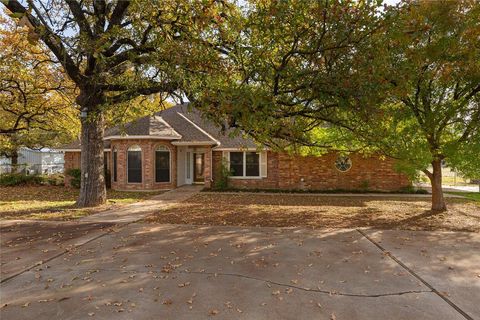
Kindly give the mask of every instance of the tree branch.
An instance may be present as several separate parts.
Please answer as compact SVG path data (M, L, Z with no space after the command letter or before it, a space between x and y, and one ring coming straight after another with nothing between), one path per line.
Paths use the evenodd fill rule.
M20 4L18 0L8 0L5 5L12 13L22 14L28 19L30 26L34 31L50 49L52 52L60 62L71 79L77 84L81 84L84 78L77 66L70 56L62 43L61 39L52 32L48 25L39 21L39 20L27 11L25 7ZM38 9L34 6L32 7L38 15Z

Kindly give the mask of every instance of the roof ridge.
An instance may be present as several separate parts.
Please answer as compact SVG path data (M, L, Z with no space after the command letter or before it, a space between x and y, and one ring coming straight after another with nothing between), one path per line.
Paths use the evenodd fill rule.
M215 138L205 130L195 123L185 115L181 113L177 112L177 114L184 118L186 120L194 126L204 134L217 143L220 147L221 143L218 139Z
M162 122L173 134L177 136L181 139L182 137L182 135L177 132L161 115L157 115L155 114L150 116L149 121L150 122L153 120L151 119L155 119ZM155 136L156 135L152 133L152 126L153 125L149 124L149 135Z

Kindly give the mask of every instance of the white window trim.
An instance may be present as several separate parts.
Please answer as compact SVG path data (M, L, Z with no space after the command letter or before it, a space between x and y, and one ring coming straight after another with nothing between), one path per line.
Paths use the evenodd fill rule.
M234 150L226 152L228 153L228 168L230 171L230 153L233 152L239 152L243 153L243 175L241 176L231 176L228 178L235 179L262 179L261 166L262 156L261 152L254 151L239 151L241 150L233 151ZM247 176L246 173L246 152L251 153L249 152L254 152L258 154L259 156L259 175L257 176Z
M162 184L171 183L172 181L172 154L171 150L167 146L161 145L160 145L156 147L154 151L154 180L156 184ZM157 181L156 178L156 152L168 152L169 154L169 180L167 181ZM165 150L159 150L161 146L165 148Z

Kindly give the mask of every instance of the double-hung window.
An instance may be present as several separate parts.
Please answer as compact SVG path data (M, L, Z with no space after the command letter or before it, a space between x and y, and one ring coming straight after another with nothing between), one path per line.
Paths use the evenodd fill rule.
M229 155L230 170L233 177L260 177L260 154L257 152L230 152Z
M170 153L169 149L163 146L160 146L156 149L155 154L155 181L158 182L170 182Z
M142 183L142 159L141 148L138 146L130 146L127 151L127 179L128 183Z

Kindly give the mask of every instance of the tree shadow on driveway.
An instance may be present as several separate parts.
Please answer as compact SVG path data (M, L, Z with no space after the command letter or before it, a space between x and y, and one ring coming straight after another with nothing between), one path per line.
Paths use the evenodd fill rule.
M2 284L2 302L8 305L1 309L2 316L12 319L47 319L56 318L83 319L89 315L101 318L142 319L156 318L167 319L200 319L218 315L221 319L329 319L333 314L339 319L384 319L387 314L389 319L460 319L452 308L355 230L326 229L221 227L147 224L131 224L83 246L32 270Z

